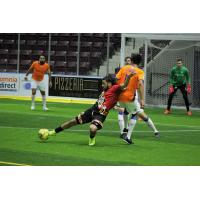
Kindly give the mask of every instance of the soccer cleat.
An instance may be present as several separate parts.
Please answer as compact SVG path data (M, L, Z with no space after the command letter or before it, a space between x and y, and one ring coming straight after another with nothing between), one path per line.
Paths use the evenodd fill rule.
M56 134L55 130L50 131L49 129L48 131L48 135L53 136L51 135L56 135Z
M154 134L156 138L160 138L160 133L159 132L155 132Z
M125 128L124 127L123 132L124 133L120 134L120 138L122 138L122 139L127 135L128 131L129 130Z
M124 133L120 134L120 138L124 138L124 136L126 136L128 132L128 129L124 128L123 131L123 132Z
M48 111L49 109L45 106L43 106L43 111Z
M31 110L35 110L35 106L33 104L31 107Z
M124 141L128 144L133 144L133 141L127 137L128 136L124 134L123 136L125 137L122 138L123 140Z
M189 110L187 113L188 116L191 116L192 114L191 110L190 112Z
M93 138L89 138L89 146L94 146L95 144L95 137Z
M168 115L166 114L171 114L171 111L166 109L164 112L164 114L165 114Z
M127 133L124 132L123 134L120 134L120 138L122 138L122 139L127 136Z

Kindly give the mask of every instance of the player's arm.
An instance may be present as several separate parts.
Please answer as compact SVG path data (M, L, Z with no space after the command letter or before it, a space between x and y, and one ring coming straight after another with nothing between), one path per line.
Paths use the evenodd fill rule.
M127 87L130 80L133 75L136 74L134 71L130 73L126 78L123 84L120 85L120 89L123 90Z
M33 69L33 63L29 68L26 74L24 79L27 81L28 80L28 76Z
M144 108L144 73L141 69L138 74L138 80L139 78L138 85L138 90L137 88L140 98L140 102L141 108Z
M47 71L49 78L49 86L52 87L52 82L51 73L50 66Z
M140 102L141 108L144 108L144 84L142 79L140 79L138 85L138 93L140 98Z

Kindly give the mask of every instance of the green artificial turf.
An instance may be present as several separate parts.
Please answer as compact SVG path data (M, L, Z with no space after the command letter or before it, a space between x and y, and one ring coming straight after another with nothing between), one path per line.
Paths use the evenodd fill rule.
M63 122L72 118L89 107L91 105L80 104L58 103L48 103L49 111L46 112L42 111L41 102L37 102L35 111L30 111L30 101L4 99L0 99L0 165L5 166L24 164L36 166L133 166L137 165L142 166L200 166L200 126L199 122L200 116L200 111L194 111L192 116L187 116L184 110L174 110L172 115L164 115L162 109L152 108L145 109L145 111L151 118L160 131L161 137L156 139L151 131L144 122L138 122L133 134L134 145L128 145L119 138L119 130L116 111L111 111L104 125L104 127L98 134L96 138L96 145L92 147L88 146L89 131L88 130L88 124L74 127L63 132L58 135L51 137L45 142L41 142L38 137L38 129L43 128L54 129Z

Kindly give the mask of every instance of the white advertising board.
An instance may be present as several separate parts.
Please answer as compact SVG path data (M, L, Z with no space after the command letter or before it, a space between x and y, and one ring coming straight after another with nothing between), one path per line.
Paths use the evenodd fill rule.
M17 95L22 96L30 96L31 94L31 75L28 76L28 81L26 81L24 80L25 74L19 74L19 81L20 79L19 88L19 94ZM45 75L44 79L45 81L45 88L46 94L48 97L48 75ZM40 91L38 90L37 89L36 95L37 97L41 97Z
M31 75L29 75L28 80L29 81L26 81L24 80L25 74L9 73L0 73L0 95L3 96L31 96ZM48 75L45 75L44 79L45 81L45 88L46 94L48 97ZM38 97L42 96L41 95L39 91L37 91L36 96Z
M7 73L0 73L0 94L3 95L17 95L19 91L19 76L17 74Z

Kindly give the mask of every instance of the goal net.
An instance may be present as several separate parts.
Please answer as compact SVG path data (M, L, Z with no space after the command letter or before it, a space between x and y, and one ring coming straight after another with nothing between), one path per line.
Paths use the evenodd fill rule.
M145 101L146 105L165 107L167 103L169 92L169 78L170 72L172 68L176 63L177 59L180 58L183 60L183 64L188 68L191 80L192 90L191 94L189 96L189 101L192 107L200 108L200 44L200 40L197 40L194 35L194 39L190 36L189 40L185 39L171 39L167 37L166 38L158 39L154 36L154 38L148 38L148 34L145 38L135 37L126 37L125 42L124 55L120 57L122 62L122 57L128 56L132 53L140 53L143 57L143 62L140 67L144 69L145 73ZM172 106L185 107L185 104L179 89L173 99Z

